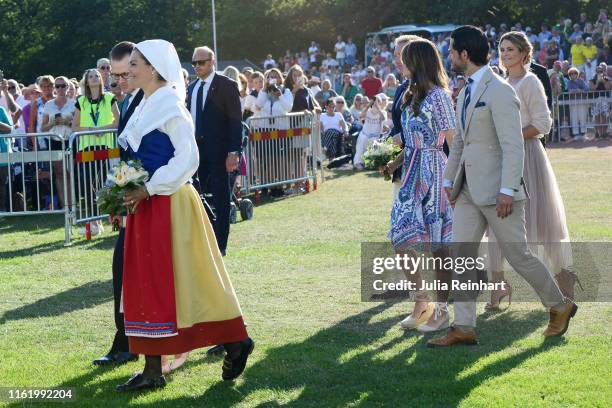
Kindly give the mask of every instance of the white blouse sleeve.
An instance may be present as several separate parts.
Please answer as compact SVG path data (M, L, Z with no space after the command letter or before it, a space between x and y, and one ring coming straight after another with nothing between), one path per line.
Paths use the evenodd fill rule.
M180 117L175 117L164 124L160 130L168 135L175 150L174 155L167 164L157 169L151 178L146 184L146 189L150 195L170 195L177 191L180 187L188 182L195 173L199 164L199 154L194 135L194 127L192 122Z
M256 108L261 111L264 108L268 101L268 96L266 92L262 90L260 90L257 97L256 102Z
M279 101L281 105L281 106L285 112L290 112L293 106L293 96L292 92L288 89L285 89L283 94L279 97Z

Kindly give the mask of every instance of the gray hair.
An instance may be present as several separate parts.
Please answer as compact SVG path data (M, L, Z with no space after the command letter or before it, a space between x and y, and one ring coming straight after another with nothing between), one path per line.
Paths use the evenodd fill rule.
M107 58L101 58L97 60L96 67L99 68L103 65L105 64L110 65L110 60Z

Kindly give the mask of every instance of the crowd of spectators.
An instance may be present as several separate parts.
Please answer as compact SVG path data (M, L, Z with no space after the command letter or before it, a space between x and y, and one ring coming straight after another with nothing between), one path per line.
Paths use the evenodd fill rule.
M498 54L498 42L502 35L510 30L524 32L534 47L534 62L546 68L551 84L553 98L578 98L600 100L596 104L584 105L571 110L567 108L553 113L558 120L557 129L567 128L570 133L562 138L584 138L586 131L582 125L587 122L609 123L609 92L612 88L612 55L609 50L612 45L612 23L606 10L600 10L597 16L589 16L583 12L575 21L565 16L552 24L542 23L538 30L518 22L511 25L503 23L497 27L487 24L482 28L490 42L490 63L496 72L503 75ZM357 46L352 38L337 37L335 43L327 49L314 41L303 51L286 50L285 55L275 59L270 53L262 63L264 69L276 68L285 71L295 65L301 66L307 76L306 80L318 103L324 108L329 97L343 96L348 106L352 105L355 95L360 94L372 99L381 92L392 99L402 78L393 62L393 52L397 35L379 35L366 38L365 46ZM450 53L450 33L443 33L433 39L441 55L448 73L451 88L455 97L465 83L462 73L451 72ZM610 132L601 132L602 124L594 134L609 138ZM591 119L586 120L587 110L591 115ZM586 93L590 96L581 97L576 95Z
M394 62L395 35L368 37L364 48L348 38L338 35L328 49L313 41L301 51L286 50L285 55L275 59L270 53L262 63L264 68L261 72L247 69L240 72L231 66L223 72L239 83L244 118L251 116L271 116L308 110L326 111L323 126L343 134L363 135L355 144L363 151L364 141L385 132L386 112L402 80ZM553 97L560 102L567 99L574 101L566 106L559 102L553 109L557 127L568 133L563 138L584 138L590 127L598 137L610 137L610 92L612 88L612 21L605 10L601 10L596 17L583 13L575 20L562 18L552 24L544 23L537 30L517 22L511 25L501 23L498 28L488 24L482 27L490 41L490 65L499 73L503 74L497 52L499 38L507 31L522 31L534 47L534 61L544 66L548 73ZM51 131L65 137L72 131L114 125L124 97L112 76L108 59L102 58L80 79L61 76L41 75L33 84L25 85L14 79L0 81L0 132L18 134ZM450 32L433 39L449 73L450 87L455 98L466 82L461 73L453 73L450 68ZM0 154L15 150L54 149L53 140L44 137L30 138L0 139ZM85 103L87 109L98 112L92 124L88 115L79 115ZM61 207L64 201L62 186L56 182L56 189L59 193L57 206ZM7 184L6 166L0 166L0 185ZM342 152L334 152L336 137L332 137L327 147L332 157ZM0 194L0 210L6 207L6 198ZM96 119L100 115L107 119L103 122Z

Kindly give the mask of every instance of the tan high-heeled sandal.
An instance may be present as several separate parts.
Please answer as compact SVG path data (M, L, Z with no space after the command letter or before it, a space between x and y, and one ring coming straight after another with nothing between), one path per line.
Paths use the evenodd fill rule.
M508 305L502 310L506 310L510 307L512 298L512 288L510 284L504 279L500 281L494 283L499 283L504 282L506 287L502 290L497 290L491 291L491 300L485 306L485 310L492 311L499 311L503 309L499 308L501 303L504 298L508 297Z
M180 354L175 354L173 361L168 363L168 356L162 356L162 374L168 374L173 371L174 371L183 365L186 361L190 353L188 352Z
M574 301L575 297L575 293L574 289L577 282L582 291L584 291L580 281L575 273L566 269L562 269L560 273L555 276L558 286L564 297Z

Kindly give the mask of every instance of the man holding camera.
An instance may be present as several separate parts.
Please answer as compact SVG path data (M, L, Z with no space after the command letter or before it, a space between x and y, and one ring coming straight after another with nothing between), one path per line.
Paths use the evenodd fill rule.
M216 218L212 224L220 251L225 256L230 226L230 213L231 191L229 174L237 169L240 160L242 127L240 97L237 82L215 72L216 61L214 52L208 47L199 47L194 50L192 63L198 79L189 84L187 91L187 108L191 113L195 126L195 135L200 155L200 164L195 179L195 186L201 194L205 192L213 193L212 202L215 209Z

